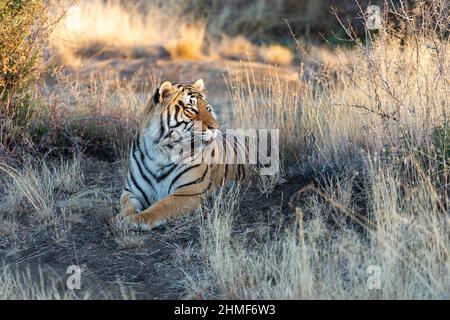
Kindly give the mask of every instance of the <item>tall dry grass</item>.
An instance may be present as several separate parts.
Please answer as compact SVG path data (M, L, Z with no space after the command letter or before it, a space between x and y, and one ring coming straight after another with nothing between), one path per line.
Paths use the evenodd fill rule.
M306 80L293 84L278 77L276 70L270 70L262 83L257 80L250 64L245 66L245 80L237 81L232 77L228 80L237 126L247 128L255 126L254 119L258 119L260 128L274 128L281 130L282 147L290 156L295 155L300 159L306 159L309 164L316 163L320 165L342 163L343 158L359 154L361 150L383 153L386 146L395 148L402 139L408 137L418 144L426 148L432 148L432 130L447 121L448 79L448 59L442 59L442 55L448 55L447 43L442 43L438 54L428 44L427 40L420 38L418 45L400 45L398 41L381 39L370 48L362 45L350 51L341 49L336 49L329 65L325 63L315 72L306 74L301 68L301 77Z
M230 79L229 84L237 125L248 128L258 119L260 127L280 129L282 155L288 163L295 158L297 174L313 172L317 182L298 191L289 201L295 223L284 231L281 223L263 222L255 228L268 235L266 239L256 243L246 233L238 234L231 231L240 226L233 223L238 199L234 193L222 194L227 200L217 202L203 228L201 248L203 254L205 271L200 274L187 274L184 284L188 297L232 299L449 299L450 293L449 193L448 158L450 146L448 123L448 66L448 39L420 29L404 44L385 33L369 44L358 43L352 50L335 50L330 64L323 63L316 73L302 74L305 80L292 87L282 81L274 74L259 87L249 64L246 70L246 80L239 82ZM374 268L380 271L380 287L373 289L368 285Z
M202 240L201 248L205 261L205 270L199 274L187 273L184 283L188 298L219 299L448 299L450 270L448 259L449 242L447 236L450 226L448 218L437 208L430 189L418 187L408 190L408 196L400 197L400 186L405 181L399 174L398 169L381 165L369 164L370 185L366 191L370 202L370 221L376 225L367 229L362 233L356 228L345 223L345 219L336 218L336 225L332 227L325 222L324 216L333 209L328 206L314 193L305 194L305 205L296 208L297 223L286 229L278 222L262 222L257 228L263 239L259 243L245 233L232 232L240 226L233 223L237 198L235 193L219 195L219 199L201 229ZM327 186L324 192L332 197L332 203L341 205L347 210L354 210L354 205L348 202L348 196L352 195L351 185L343 183L339 186ZM380 269L380 288L372 289L367 285L373 266ZM269 236L272 228L278 230L275 236ZM412 195L417 196L417 200L411 201Z

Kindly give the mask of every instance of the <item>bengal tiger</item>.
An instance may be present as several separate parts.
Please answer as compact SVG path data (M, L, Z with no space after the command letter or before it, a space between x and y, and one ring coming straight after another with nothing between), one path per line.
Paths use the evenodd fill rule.
M206 196L231 181L240 181L247 186L251 180L248 168L245 164L245 150L241 141L235 136L220 131L217 117L204 92L204 81L200 79L191 84L179 84L166 81L162 82L144 109L137 133L132 144L126 183L120 198L121 211L117 219L133 229L149 230L163 224L172 218L192 212L202 204ZM188 153L175 151L181 146L180 150L188 149Z

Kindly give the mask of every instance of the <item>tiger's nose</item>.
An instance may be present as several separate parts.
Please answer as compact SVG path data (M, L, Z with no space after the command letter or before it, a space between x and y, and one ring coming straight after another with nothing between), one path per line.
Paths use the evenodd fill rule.
M216 124L207 124L207 128L211 130L213 130L218 129L218 125Z

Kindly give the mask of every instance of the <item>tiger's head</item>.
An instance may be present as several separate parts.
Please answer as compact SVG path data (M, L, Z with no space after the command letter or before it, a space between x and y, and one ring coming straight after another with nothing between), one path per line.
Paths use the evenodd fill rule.
M191 84L178 84L167 81L162 82L156 91L152 99L153 106L159 114L160 138L172 136L172 140L180 139L180 143L182 139L192 133L201 138L203 142L208 143L212 141L219 133L219 126L216 115L208 102L204 93L204 81L200 79Z

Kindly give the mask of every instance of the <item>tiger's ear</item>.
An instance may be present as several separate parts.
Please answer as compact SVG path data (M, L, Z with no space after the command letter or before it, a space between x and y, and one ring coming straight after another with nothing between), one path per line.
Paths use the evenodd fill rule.
M203 91L205 87L203 79L198 79L193 85L197 90L201 92L202 91Z
M169 97L170 97L174 89L172 84L168 81L163 81L157 90L155 96L155 102L162 102L165 100Z

